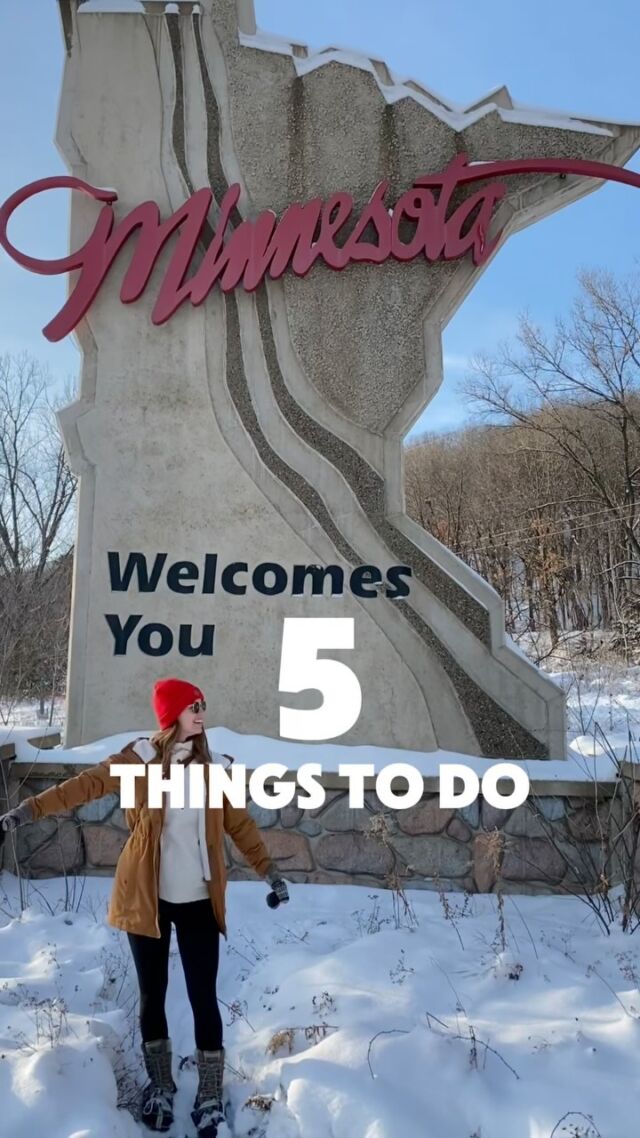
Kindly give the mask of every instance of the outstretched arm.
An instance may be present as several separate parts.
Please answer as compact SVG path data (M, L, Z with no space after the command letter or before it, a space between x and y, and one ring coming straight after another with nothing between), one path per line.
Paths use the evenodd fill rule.
M270 856L261 835L258 827L245 808L235 807L225 798L223 802L224 820L224 828L258 874L269 882L277 893L280 901L288 901L288 892L280 869Z
M224 828L258 874L271 884L281 903L289 900L288 890L279 867L270 857L257 825L245 808L234 807L225 796L223 802L223 812ZM236 760L231 756L223 753L223 757L229 760L229 765Z
M112 793L119 792L121 780L110 772L111 763L124 763L135 761L129 753L118 753L109 757L75 776L34 796L27 797L15 808L0 817L0 829L10 830L23 823L35 821L52 814L67 810Z

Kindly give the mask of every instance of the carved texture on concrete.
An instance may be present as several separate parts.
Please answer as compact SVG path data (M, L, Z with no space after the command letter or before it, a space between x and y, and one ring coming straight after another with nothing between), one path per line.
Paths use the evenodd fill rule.
M382 478L350 447L304 413L286 387L280 368L273 339L265 287L256 294L258 319L270 380L283 415L296 431L339 469L354 490L372 525L376 525L389 547L408 564L416 567L420 577L434 593L445 596L450 592L449 605L477 635L489 641L487 611L384 519L384 487ZM412 623L431 650L437 654L454 683L471 721L482 752L488 754L510 753L544 755L544 745L527 734L515 720L484 695L478 685L472 683L408 602L396 602L395 609ZM284 463L268 448L257 424L246 389L235 295L225 296L227 327L227 379L237 408L263 459L309 508L341 554L355 566L363 560L344 537L312 486ZM211 183L217 202L221 201L228 187L224 177L219 146L219 111L202 43L200 28L197 23L194 28L207 110L207 150ZM176 100L173 127L174 148L187 186L192 185L184 157L182 89L182 58L179 19L168 17L176 77Z
M217 300L208 323L193 334L203 335L211 409L229 449L270 502L325 563L410 564L414 574L409 600L389 601L382 596L362 606L389 648L377 666L388 670L388 683L400 686L411 676L422 697L402 744L427 749L435 745L483 754L540 757L563 752L563 695L505 642L499 597L459 561L405 517L402 484L402 438L438 388L441 378L440 330L479 273L471 264L461 263L357 265L338 275L318 265L306 276L261 285L254 296L229 294ZM230 182L239 181L243 190L233 223L269 207L280 213L291 201L347 188L361 208L378 180L389 179L391 201L420 173L439 169L463 148L473 160L528 156L592 157L620 164L635 150L638 131L562 117L547 123L514 104L504 88L466 110L452 108L412 82L399 83L382 63L344 55L332 48L312 58L306 48L256 36L252 5L244 0L210 0L188 14L111 15L124 37L129 27L144 25L146 49L153 53L161 111L161 166L171 207L207 180L219 205ZM511 232L594 188L575 178L561 180L529 175L512 179L499 221ZM83 43L92 51L102 33L113 51L118 31L101 16L75 12L69 71L82 71ZM374 723L362 723L344 741L391 741L393 730L383 740ZM76 147L72 109L67 105L59 133L67 154ZM73 405L64 423L67 446L87 407ZM222 356L213 329L214 318L225 343ZM258 717L247 729L270 733Z

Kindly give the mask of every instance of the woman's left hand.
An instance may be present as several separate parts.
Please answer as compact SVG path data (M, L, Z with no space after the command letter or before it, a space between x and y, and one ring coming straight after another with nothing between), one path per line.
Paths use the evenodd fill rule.
M272 889L276 894L280 903L285 903L289 901L289 894L285 880L281 878L276 878L271 881Z
M285 903L289 901L289 895L286 883L282 876L281 872L276 863L271 862L266 873L266 879L270 884L280 903Z

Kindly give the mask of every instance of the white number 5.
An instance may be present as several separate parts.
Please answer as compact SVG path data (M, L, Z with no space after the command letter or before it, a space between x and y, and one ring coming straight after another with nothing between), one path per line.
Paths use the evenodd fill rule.
M296 692L311 689L319 690L324 697L322 705L316 709L297 709L280 706L280 737L301 740L326 740L345 734L358 720L362 705L362 691L355 673L344 663L334 660L317 658L317 649L354 649L354 618L285 618L284 622L279 683L279 691Z

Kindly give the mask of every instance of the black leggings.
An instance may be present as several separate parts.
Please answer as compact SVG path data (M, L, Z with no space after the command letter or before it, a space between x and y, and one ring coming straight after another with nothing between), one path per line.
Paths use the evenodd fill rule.
M140 1025L142 1042L169 1037L165 1009L165 1003L168 981L168 965L172 921L175 925L178 945L194 1020L196 1047L202 1050L219 1050L222 1046L223 1026L217 1001L216 986L219 957L219 930L210 900L206 899L184 903L171 903L159 898L158 920L161 934L160 939L144 935L127 933L137 973L140 992Z

